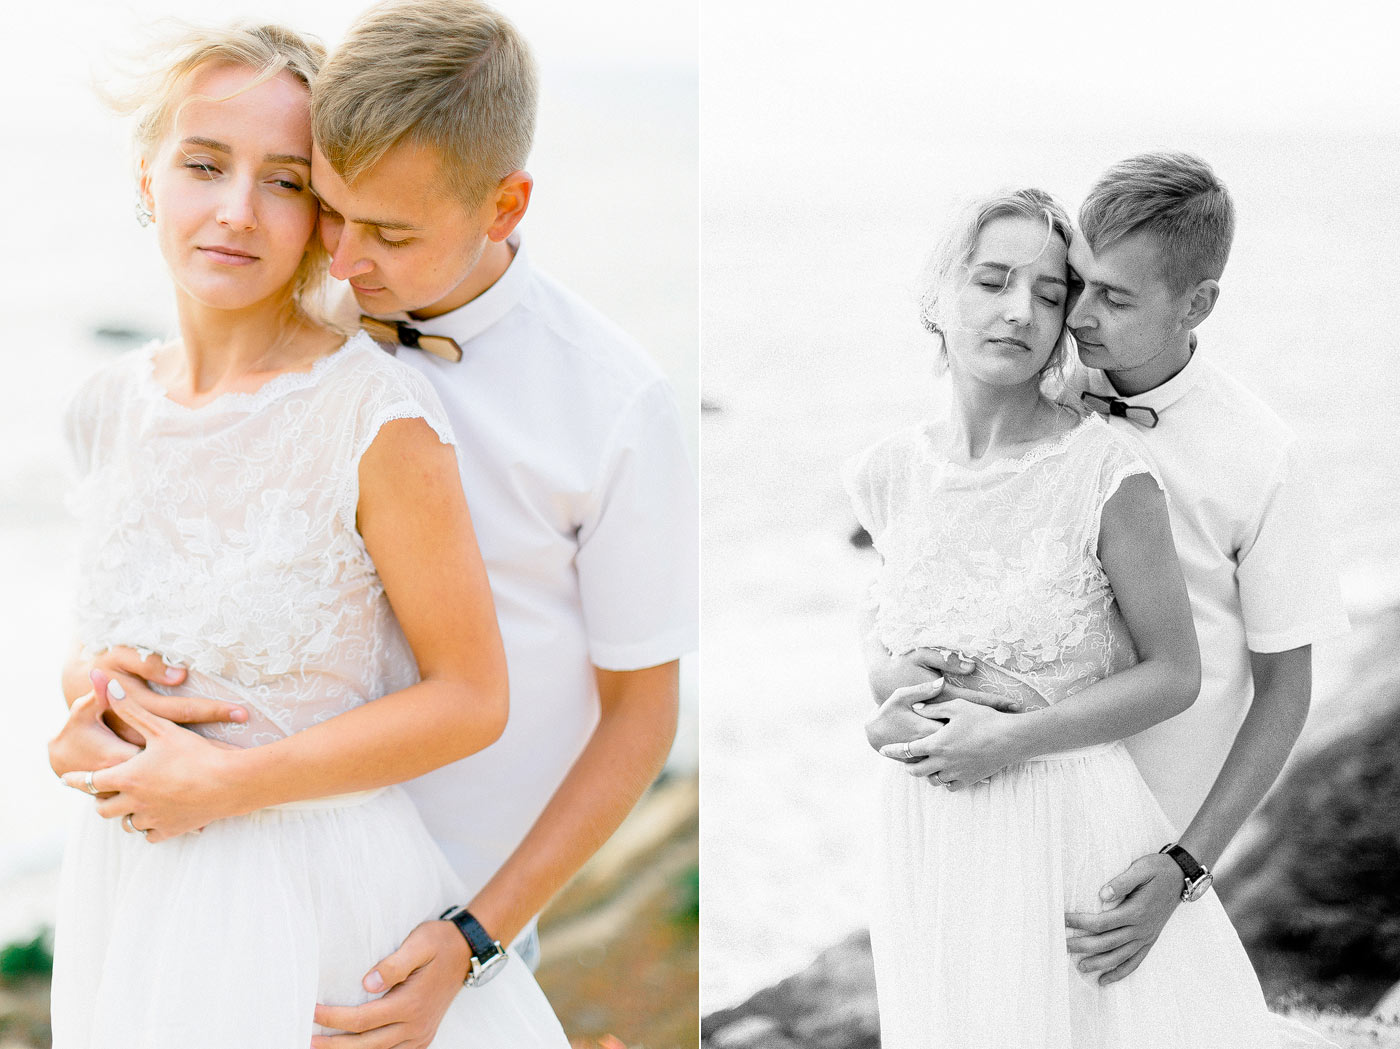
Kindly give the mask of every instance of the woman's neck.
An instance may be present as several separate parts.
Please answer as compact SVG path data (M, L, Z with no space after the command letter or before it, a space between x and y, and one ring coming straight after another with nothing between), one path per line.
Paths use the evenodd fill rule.
M955 368L950 371L953 391L950 408L947 452L956 459L969 463L998 458L1044 439L1063 428L1060 411L1041 395L1039 377L1015 386L996 386L959 373Z
M202 399L260 384L271 375L285 371L300 370L329 349L323 333L288 301L266 301L241 310L225 310L207 306L177 291L177 306L181 339L176 358L169 362L175 371L169 377L186 397Z

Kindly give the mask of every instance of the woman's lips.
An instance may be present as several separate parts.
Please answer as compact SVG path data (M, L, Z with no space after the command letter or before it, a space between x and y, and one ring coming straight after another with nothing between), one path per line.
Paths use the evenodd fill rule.
M197 249L210 260L221 264L238 266L245 265L258 261L258 257L236 249L220 246L205 246Z
M1011 346L1021 350L1029 352L1030 348L1028 345L1020 340L1010 337L997 337L989 340L993 342Z

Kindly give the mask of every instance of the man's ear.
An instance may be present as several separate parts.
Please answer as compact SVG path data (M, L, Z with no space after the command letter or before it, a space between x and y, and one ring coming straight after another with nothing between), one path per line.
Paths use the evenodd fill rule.
M1217 281L1209 278L1197 284L1191 295L1186 313L1183 318L1182 325L1185 330L1192 330L1207 318L1213 310L1220 293L1220 287Z
M495 217L487 228L487 237L494 242L502 242L512 233L526 213L533 188L533 177L525 170L516 170L501 180L495 194Z

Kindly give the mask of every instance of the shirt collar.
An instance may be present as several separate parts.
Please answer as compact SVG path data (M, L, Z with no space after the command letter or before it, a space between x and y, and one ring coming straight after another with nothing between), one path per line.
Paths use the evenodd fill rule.
M515 232L506 240L515 252L505 272L485 291L456 309L428 319L416 319L403 312L383 315L384 320L403 320L424 334L449 336L462 345L487 330L503 318L519 303L533 275L533 268L519 233Z
M1191 333L1192 354L1185 366L1175 375L1156 387L1135 395L1122 395L1114 388L1106 373L1096 370L1089 372L1088 389L1097 394L1116 397L1130 405L1150 408L1160 414L1178 401L1202 380L1204 369L1198 362L1195 333Z

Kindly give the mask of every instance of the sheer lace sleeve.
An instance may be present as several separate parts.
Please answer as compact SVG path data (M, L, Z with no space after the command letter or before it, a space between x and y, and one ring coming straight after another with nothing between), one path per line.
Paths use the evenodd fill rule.
M1093 486L1094 504L1088 517L1090 528L1087 538L1087 552L1097 560L1097 550L1104 509L1126 478L1142 474L1147 474L1166 497L1167 493L1159 474L1134 443L1106 425L1103 429L1103 450L1097 478Z
M337 509L346 525L353 528L359 496L358 465L384 426L391 421L412 418L422 418L443 443L456 447L457 443L440 398L425 377L380 350L364 359L362 380L354 392L361 399L354 415L354 430L337 501Z
M111 426L124 401L123 392L153 353L155 347L153 343L108 363L85 378L67 404L63 422L64 435L76 478L86 478L97 466L98 453L105 443L101 432L104 426Z
M843 470L843 481L858 521L877 544L891 518L891 499L899 492L898 475L908 469L910 432L902 432L890 436L873 445L848 461Z

